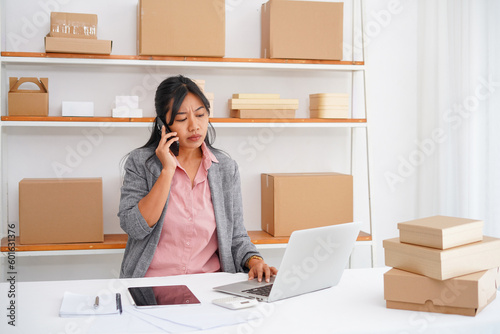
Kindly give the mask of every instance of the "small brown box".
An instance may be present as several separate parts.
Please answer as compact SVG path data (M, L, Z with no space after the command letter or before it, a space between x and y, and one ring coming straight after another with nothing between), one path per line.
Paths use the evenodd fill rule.
M280 173L276 174L261 174L261 218L262 230L274 236L290 236L293 231L303 229L352 222L353 218L353 180L352 175L348 175L336 173L295 173L287 174Z
M75 178L73 179L22 179L19 184L19 231L21 244L101 242L104 240L103 225L102 178Z
M195 56L224 57L225 53L225 6L224 1L218 0L139 0L138 6L137 29L137 47L139 55L178 56Z
M482 241L473 243L444 250L409 244L400 242L398 238L388 239L383 241L383 245L385 253L385 265L388 266L422 275L439 280L443 280L497 267L500 267L500 239L492 237L484 236Z
M405 222L398 223L398 227L400 235L400 242L408 243L440 249L446 249L474 242L481 241L483 237L483 222L479 220L441 216L434 216Z
M343 55L343 3L334 2L270 0L262 5L261 14L261 58L270 58L309 59L341 60Z
M112 40L85 39L81 38L55 37L45 36L45 48L46 52L65 53L92 54L111 54L112 48Z
M48 88L48 78L39 78L24 77L20 78L14 77L10 77L9 80L8 105L8 112L9 116L48 116L49 105ZM39 90L24 90L18 88L25 83L35 83L39 88Z
M384 296L387 308L410 310L424 312L431 312L474 316L486 307L489 303L495 299L500 280L499 268L492 268L492 269L478 272L442 281L396 269L392 269L384 274Z
M97 30L98 16L94 14L68 13L62 12L51 12L50 19L50 31L49 36L52 37L80 38L87 39L97 39Z

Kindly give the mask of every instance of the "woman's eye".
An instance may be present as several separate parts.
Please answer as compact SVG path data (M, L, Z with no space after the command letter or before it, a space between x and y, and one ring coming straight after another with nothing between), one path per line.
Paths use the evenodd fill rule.
M185 119L176 119L177 122L182 122L187 120L187 118L183 118Z

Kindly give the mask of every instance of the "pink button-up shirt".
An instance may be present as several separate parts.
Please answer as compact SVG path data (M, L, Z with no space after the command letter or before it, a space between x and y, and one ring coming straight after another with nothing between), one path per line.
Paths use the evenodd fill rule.
M220 264L217 252L218 246L215 217L207 175L212 162L219 162L203 142L202 147L203 157L192 186L189 176L177 160L177 167L172 180L169 201L158 245L151 263L145 277L215 272L220 270Z

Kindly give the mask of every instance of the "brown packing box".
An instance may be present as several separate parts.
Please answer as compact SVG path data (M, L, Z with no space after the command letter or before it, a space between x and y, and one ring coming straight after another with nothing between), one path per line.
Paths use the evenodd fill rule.
M22 77L24 78L10 77L9 80L8 105L8 116L48 116L49 105L48 88L48 78L30 78ZM25 83L35 83L39 88L39 90L31 90L19 89L20 86Z
M310 118L323 118L342 119L346 119L350 117L350 114L348 109L346 108L342 109L342 108L335 109L335 108L328 109L324 108L326 109L310 109Z
M398 227L400 235L400 241L413 244L441 249L446 249L474 242L481 241L483 237L483 222L478 220L441 216L433 216L429 217L405 222L398 223Z
M387 308L400 309L418 311L474 316L487 306L496 296L496 292L500 282L499 268L494 268L489 270L466 275L451 279L442 281L396 269L392 269L384 274L384 296Z
M79 38L90 39L97 39L97 24L98 18L96 14L67 13L63 12L51 12L50 19L50 30L49 37L56 37Z
M349 107L349 94L337 93L319 93L317 94L309 94L310 108L312 109L316 109L319 107L331 106L340 107Z
M19 184L19 232L20 244L68 243L91 242L102 242L104 238L103 233L103 213L102 178L75 178L73 179L22 179Z
M330 2L270 0L262 5L261 12L261 58L319 59L330 60L341 60L343 56L343 3Z
M139 55L180 56L201 56L224 57L225 53L225 6L224 1L218 0L139 0L137 24L137 47Z
M112 46L112 40L85 39L81 38L53 37L47 35L45 38L45 48L46 52L65 53L93 54L111 54Z
M276 174L261 174L261 222L263 230L274 236L290 236L292 232L296 230L352 222L353 220L353 180L352 175L348 175L336 173L280 173Z
M245 119L258 118L275 118L280 119L295 118L296 109L261 109L263 110L257 109L243 109L241 110L230 110L230 117L237 118Z
M385 265L408 271L436 279L443 280L451 278L497 267L500 267L500 239L492 237L484 236L482 241L443 250L399 242L399 238L383 240L383 245L385 252Z

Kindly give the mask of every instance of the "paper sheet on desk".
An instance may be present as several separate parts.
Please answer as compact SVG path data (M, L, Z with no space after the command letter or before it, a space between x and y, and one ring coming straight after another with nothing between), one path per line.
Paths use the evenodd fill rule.
M98 319L94 322L90 332L95 334L102 333L112 334L115 333L142 333L146 331L153 333L180 333L199 330L204 330L218 327L234 325L260 318L264 315L255 308L243 310L228 310L209 303L202 303L202 305L193 306L171 307L152 309L138 309L133 306L128 306L124 307L123 319L109 318L105 320Z

